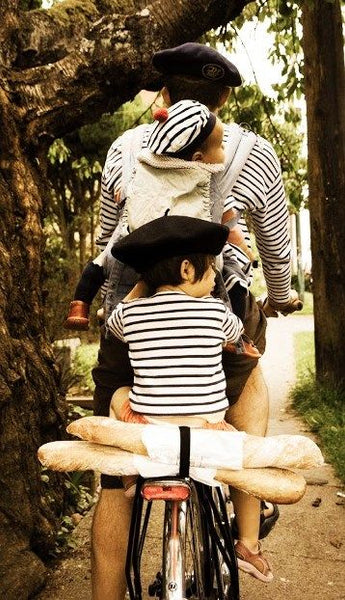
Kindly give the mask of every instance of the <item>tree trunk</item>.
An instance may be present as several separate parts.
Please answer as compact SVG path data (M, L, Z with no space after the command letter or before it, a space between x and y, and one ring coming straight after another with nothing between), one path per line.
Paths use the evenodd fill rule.
M41 290L43 237L42 233L43 201L48 194L44 174L47 148L53 139L96 119L104 112L113 110L144 88L157 84L158 76L151 68L151 54L157 49L196 39L207 30L225 23L241 11L247 0L159 0L149 4L143 0L88 1L72 0L56 4L52 9L21 12L19 0L2 0L0 30L0 124L1 136L0 159L0 211L1 215L0 264L0 428L0 597L9 600L26 600L44 583L44 559L53 546L58 516L62 508L63 494L61 478L49 471L49 481L43 481L36 455L37 447L47 441L64 437L65 407L58 388L58 375L44 328Z
M314 301L315 329L316 371L318 381L340 386L345 391L345 361L343 347L345 336L345 263L344 258L345 234L345 82L342 19L339 0L328 2L324 0L308 1L303 2L303 43L305 62L305 90L307 106L309 200L311 227L312 266Z
M3 137L0 184L2 233L0 259L0 434L0 471L1 483L0 506L0 597L10 600L25 598L44 582L45 569L41 560L53 549L58 515L62 508L63 494L61 479L54 473L49 474L50 486L41 480L41 471L36 458L37 447L45 440L51 440L61 436L60 430L64 422L64 404L58 393L57 372L54 367L52 353L43 333L42 307L40 285L42 243L41 216L42 206L40 196L42 189L35 167L21 151L18 130L10 115L10 107L2 94L0 125Z

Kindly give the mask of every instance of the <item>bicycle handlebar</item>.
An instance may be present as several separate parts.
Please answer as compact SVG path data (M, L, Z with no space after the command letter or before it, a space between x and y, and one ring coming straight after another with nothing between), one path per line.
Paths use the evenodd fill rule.
M279 304L267 298L262 298L258 300L258 304L262 309L267 317L272 317L277 318L280 312L284 317L294 312L303 310L303 302L299 298L297 293L295 290L291 290L289 301L284 304Z

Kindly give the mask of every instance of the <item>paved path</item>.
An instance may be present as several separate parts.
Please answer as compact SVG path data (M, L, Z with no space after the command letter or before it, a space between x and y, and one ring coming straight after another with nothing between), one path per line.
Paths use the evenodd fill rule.
M337 491L341 489L330 465L304 473L309 484L303 500L293 506L280 506L281 516L274 530L264 543L264 548L272 562L275 578L271 584L263 584L247 575L241 574L241 600L345 600L345 505L340 505ZM301 421L289 410L288 393L295 380L295 366L293 344L293 332L311 330L313 326L312 318L295 315L288 318L269 319L267 351L261 360L269 390L271 407L269 433L301 433L310 435ZM48 588L38 596L36 600L90 600L89 543L89 532L91 515L87 515L77 529L78 547L52 576ZM150 553L154 554L160 544L153 531L150 537ZM319 507L314 507L313 502L318 499Z
M304 498L295 505L280 507L281 516L271 535L265 540L264 547L272 563L275 577L271 584L262 585L246 575L241 576L241 598L247 600L345 600L345 506L337 503L340 499L336 494L341 488L330 466L326 465L320 468L303 473L309 484ZM312 317L296 316L269 320L267 349L262 359L262 365L269 390L271 411L269 425L269 434L292 433L301 433L312 436L306 429L305 424L296 417L289 408L288 394L295 381L295 363L293 343L293 333L300 331L314 330ZM320 499L319 507L313 507L313 501Z

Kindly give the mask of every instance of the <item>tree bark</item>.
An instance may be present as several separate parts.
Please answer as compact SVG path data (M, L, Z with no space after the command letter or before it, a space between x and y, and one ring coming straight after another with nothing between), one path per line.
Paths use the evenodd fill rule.
M318 381L338 386L345 391L345 361L343 349L343 342L345 334L345 265L344 258L345 236L345 128L345 81L342 18L339 0L328 2L324 0L304 1L302 6L303 14L303 43L305 62L305 91L307 106L309 201L311 228L312 269L314 300L315 332L316 371Z
M54 473L49 475L50 483L49 490L41 478L41 471L36 459L36 451L43 439L54 439L61 436L61 428L64 423L64 405L58 391L58 378L53 361L52 353L43 332L43 321L40 285L42 242L41 217L42 207L37 169L27 158L21 149L16 125L10 115L11 108L1 93L1 127L3 140L6 144L7 160L1 155L0 195L2 200L0 205L2 228L0 259L0 469L1 484L0 505L0 597L11 599L25 598L44 581L44 565L35 553L42 557L52 550L57 523L57 515L62 506L63 496L61 481Z
M0 29L0 206L1 222L0 255L0 546L0 597L9 600L27 599L44 583L45 571L42 560L53 547L58 517L63 505L63 486L59 476L49 471L49 482L43 481L35 452L41 444L65 436L65 403L59 392L59 379L44 327L41 283L43 246L42 223L48 191L45 178L47 148L53 139L96 119L104 112L113 110L141 90L157 84L158 76L151 68L151 54L157 49L196 39L208 29L221 25L240 12L248 0L161 0L149 4L143 0L71 0L57 4L52 10L18 11L19 1L2 0Z

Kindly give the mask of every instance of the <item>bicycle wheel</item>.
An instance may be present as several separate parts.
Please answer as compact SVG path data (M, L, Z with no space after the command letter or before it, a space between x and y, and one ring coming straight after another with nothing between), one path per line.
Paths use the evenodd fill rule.
M191 497L185 502L167 501L165 506L163 552L163 563L162 600L177 600L192 599L206 600L204 584L205 579L203 550L204 544L202 522L197 492L192 484L191 489Z
M237 560L232 536L230 523L228 515L227 506L224 496L224 492L222 488L213 488L213 490L206 489L206 496L207 500L203 506L206 506L206 512L209 512L207 520L209 527L209 535L211 550L211 578L213 582L213 587L211 596L212 600L239 600L239 584Z

